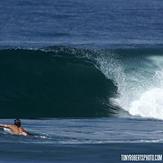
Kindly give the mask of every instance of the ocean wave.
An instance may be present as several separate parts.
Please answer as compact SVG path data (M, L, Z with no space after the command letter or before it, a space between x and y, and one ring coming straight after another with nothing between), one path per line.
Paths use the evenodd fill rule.
M0 118L7 118L19 117L28 118L61 117L84 117L107 116L113 113L114 109L107 99L114 96L116 92L116 87L112 80L108 80L95 66L92 59L91 61L86 54L92 53L88 50L85 50L72 48L58 47L52 47L54 48L42 49L41 50L35 49L4 49L0 50L0 72L1 76L0 83L0 107L2 111Z
M163 93L163 59L162 55L163 53L163 49L158 48L158 49L141 48L137 49L122 49L112 50L112 54L106 55L107 52L97 58L100 70L104 73L107 78L113 80L118 89L118 96L111 101L128 112L132 116L141 118L151 118L163 120L163 105L162 101L163 97L162 91Z
M89 49L57 46L39 49L0 49L0 72L1 76L0 85L0 106L2 110L1 118L9 118L18 117L29 118L64 117L93 117L117 115L118 116L130 116L148 118L163 119L162 99L163 85L163 57L162 59L163 49L158 48L152 49L147 48L119 49Z

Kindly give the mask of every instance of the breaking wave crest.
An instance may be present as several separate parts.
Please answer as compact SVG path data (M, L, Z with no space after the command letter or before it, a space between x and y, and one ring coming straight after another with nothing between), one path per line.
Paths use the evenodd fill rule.
M105 75L109 79L113 79L114 82L118 89L118 94L116 98L112 98L112 102L120 107L131 115L134 116L148 118L163 119L163 63L163 59L162 55L163 53L162 49L128 49L124 50L118 50L112 51L112 55L108 55L104 54L97 59L101 70Z
M163 50L161 49L108 49L84 49L65 47L59 47L61 46L42 49L4 49L0 50L0 72L1 76L0 83L0 107L3 111L0 117L11 118L15 117L34 118L57 117L89 117L110 116L116 114L122 116L126 115L149 118L163 119L163 56L162 58Z

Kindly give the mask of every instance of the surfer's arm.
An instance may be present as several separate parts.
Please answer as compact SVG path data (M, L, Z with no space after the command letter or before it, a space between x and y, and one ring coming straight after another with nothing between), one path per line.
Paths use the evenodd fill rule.
M4 125L0 124L0 128L4 128Z
M27 129L22 128L22 133L23 131L26 135L27 136L28 135L29 136L33 135L26 130Z
M0 124L0 128L10 128L10 126L8 125Z

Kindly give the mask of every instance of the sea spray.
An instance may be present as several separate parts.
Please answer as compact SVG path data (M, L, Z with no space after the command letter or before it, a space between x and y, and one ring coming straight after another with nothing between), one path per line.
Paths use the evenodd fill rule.
M163 119L163 101L162 103L163 95L163 70L162 66L163 60L162 56L158 55L154 55L148 54L149 50L145 51L133 50L133 53L126 53L125 54L123 50L118 53L114 53L109 52L97 57L97 61L99 68L105 75L108 79L112 79L118 88L118 93L116 98L111 99L112 103L119 106L133 116L138 116L146 118L150 118Z

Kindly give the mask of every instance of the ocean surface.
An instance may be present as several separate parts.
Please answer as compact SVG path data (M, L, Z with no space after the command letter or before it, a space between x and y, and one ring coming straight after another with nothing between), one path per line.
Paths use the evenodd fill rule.
M21 118L23 125L35 136L31 137L19 137L11 135L0 129L0 141L1 145L0 154L0 162L83 162L81 163L90 162L120 162L120 155L124 153L162 154L163 132L163 33L163 0L95 0L36 0L6 0L0 2L0 106L1 110L0 119L0 123L13 123L14 118Z
M121 154L162 154L163 138L163 130L161 126L163 125L163 121L155 120L142 119L118 118L86 118L67 119L63 118L55 118L51 119L41 120L36 120L22 119L23 125L33 136L23 137L25 136L15 136L1 130L0 131L0 142L1 146L0 151L0 162L15 162L13 163L22 162L35 162L42 163L46 162L67 163L74 163L78 162L83 163L89 163L91 162L96 163L121 162ZM3 123L13 123L11 119L4 119L0 121Z

